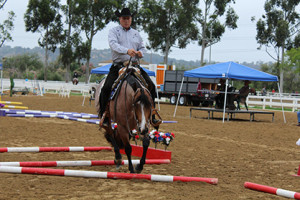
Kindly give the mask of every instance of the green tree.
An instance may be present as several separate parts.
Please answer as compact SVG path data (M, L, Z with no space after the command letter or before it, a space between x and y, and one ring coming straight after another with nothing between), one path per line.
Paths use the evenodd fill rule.
M15 78L24 78L24 77L28 78L32 78L34 74L38 72L43 68L43 64L40 58L37 54L21 54L15 56L7 57L5 61L5 68L9 69L14 75Z
M300 47L296 49L294 48L291 49L286 52L288 58L287 59L288 65L291 66L295 67L296 68L296 72L300 75Z
M8 18L1 23L0 21L0 49L6 40L11 41L13 40L11 34L12 29L13 31L14 26L13 22L15 18L15 14L13 11L9 11L11 12L8 12ZM8 0L0 0L0 10L3 9L4 6L7 1Z
M120 6L122 1L120 0L74 0L75 5L74 6L74 12L76 17L75 22L76 26L84 32L86 38L86 42L81 43L80 48L81 50L83 47L86 52L86 66L90 66L90 59L93 39L97 32L103 29L114 17L114 13L116 9ZM88 83L89 74L89 70L86 70L86 77L85 82Z
M61 7L65 17L65 24L67 24L67 28L63 32L63 36L61 37L65 38L61 41L60 52L61 61L66 69L66 75L65 73L66 81L67 82L71 81L70 76L70 71L71 71L70 67L71 63L75 61L75 54L74 49L81 39L79 35L80 30L76 29L76 21L73 19L76 17L74 13L75 5L75 4L74 0L66 0L66 5L62 5ZM74 32L73 31L72 27L75 27Z
M198 11L199 11L197 7L199 0L161 0L157 1L153 0L143 0L141 10L139 10L138 15L135 20L138 27L140 23L143 27L143 30L148 34L149 46L148 48L154 49L156 51L161 50L164 54L164 63L168 65L168 56L170 52L172 47L184 48L193 40L197 40L198 29L196 23L196 16Z
M41 47L45 49L44 80L47 81L48 56L48 52L49 50L53 52L56 50L56 45L60 42L62 29L61 16L59 12L60 7L59 0L29 0L26 12L24 16L26 31L28 32L30 31L34 33L37 32L43 34L41 38L40 38L38 42Z
M237 28L237 23L238 17L232 7L229 5L236 2L233 0L203 0L204 4L204 12L198 12L197 20L201 26L201 30L199 36L199 44L202 48L201 53L201 66L205 65L204 64L204 53L206 48L220 41L222 36L224 33L226 28L234 29ZM223 16L225 15L225 22L221 23L222 22L218 19Z
M296 41L297 35L299 31L300 17L299 12L298 6L300 2L299 0L266 0L264 7L265 13L262 18L258 20L256 26L257 32L256 39L259 44L266 47L266 52L277 62L277 66L280 72L280 86L281 92L283 92L284 84L284 56L285 50L290 48L296 45ZM273 56L268 50L271 46L276 52L276 56Z

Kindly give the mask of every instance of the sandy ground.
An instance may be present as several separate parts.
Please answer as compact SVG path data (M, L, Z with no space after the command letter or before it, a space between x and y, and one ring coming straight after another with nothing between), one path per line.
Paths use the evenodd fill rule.
M171 131L175 133L176 137L167 150L172 151L172 162L168 165L146 165L142 173L181 176L211 177L220 179L218 185L197 182L191 183L173 182L175 183L153 182L145 180L116 180L106 179L65 177L53 176L1 173L0 199L154 199L275 199L281 199L282 197L250 190L244 188L243 184L247 181L300 192L299 186L300 178L291 176L297 172L300 161L300 148L295 144L300 136L300 127L296 127L297 121L295 113L286 113L287 124L283 124L282 112L275 112L275 122L271 123L271 115L256 115L256 122L249 122L249 116L244 114L235 116L241 120L234 120L222 124L221 114L214 114L219 119L207 120L207 112L193 112L193 117L189 119L189 107L178 107L177 116L173 119L174 106L165 104L161 108L160 114L164 120L177 120L178 124L162 124L160 131ZM98 130L98 125L53 118L20 118L0 117L0 147L50 146L108 146L102 132ZM5 96L1 100L14 101L20 101L30 109L56 111L68 111L92 113L96 113L95 107L89 105L86 99L85 106L81 106L83 97L60 98L56 95L49 94L43 97L37 96L15 96L11 98ZM39 161L62 160L96 160L113 159L113 152L64 152L48 153L0 153L0 161ZM93 167L68 167L68 169L76 169L102 171L117 171L114 166L95 166ZM128 172L127 167L122 167L119 172ZM162 145L157 146L163 149Z

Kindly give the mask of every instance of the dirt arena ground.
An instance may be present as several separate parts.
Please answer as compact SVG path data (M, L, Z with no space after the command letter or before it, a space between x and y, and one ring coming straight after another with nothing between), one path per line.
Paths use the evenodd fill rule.
M293 191L299 192L300 177L293 177L292 174L296 174L300 163L300 148L295 144L300 136L300 127L296 127L297 121L296 113L286 112L287 123L283 124L282 112L275 112L275 122L271 123L271 115L256 115L256 122L249 122L249 116L244 114L235 116L241 120L234 120L222 124L221 114L214 114L220 119L208 120L206 112L194 112L193 117L189 119L189 107L178 107L177 116L173 119L174 106L162 104L160 114L164 120L177 120L178 124L162 124L160 130L174 132L176 137L167 150L172 151L172 162L168 165L146 165L142 173L151 174L218 178L220 182L216 185L196 182L192 183L173 182L175 183L153 182L142 180L121 180L101 179L19 174L9 174L1 173L0 199L144 199L229 199L282 199L282 197L245 189L243 185L246 181L262 184ZM104 146L108 145L97 125L54 118L20 118L0 117L0 147L53 146ZM80 106L84 97L74 96L67 98L60 98L56 95L49 94L43 97L37 96L15 96L11 98L4 96L1 100L14 101L20 101L31 110L68 111L91 113L96 113L94 106L89 106L87 99L84 106ZM113 152L60 152L52 153L47 152L43 153L0 153L0 161L40 161L63 160L96 160L113 159ZM114 166L95 166L93 167L68 167L68 169L76 169L102 171L117 171ZM125 166L119 172L129 172ZM158 148L164 148L161 144Z

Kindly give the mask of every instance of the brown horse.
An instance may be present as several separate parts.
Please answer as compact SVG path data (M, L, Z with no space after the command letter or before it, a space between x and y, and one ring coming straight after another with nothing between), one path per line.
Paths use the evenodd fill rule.
M119 150L124 148L128 159L129 169L130 173L139 173L143 170L143 166L145 163L146 154L150 143L150 139L148 134L151 121L151 117L153 110L153 102L149 91L137 80L133 74L129 72L120 84L119 89L115 91L116 93L113 99L109 103L108 108L106 111L106 115L112 123L117 125L117 129L109 125L108 127L103 127L105 130L105 136L108 142L112 144L115 154L115 161L117 168L121 166L122 161L122 157ZM132 131L135 130L143 137L143 154L139 164L134 169L131 160L131 156L132 148L131 150L130 140L132 136ZM99 101L100 92L99 91L103 84L105 80L103 80L99 85L96 94L96 102L100 102ZM99 103L96 105L99 109Z
M244 103L246 109L248 112L248 107L246 101L247 97L249 93L256 94L256 90L253 88L249 88L249 86L246 86L242 87L239 91L239 95L238 93L235 97L235 101L237 101L237 110L240 110L240 103Z
M72 85L77 85L79 81L78 82L78 78L73 78L72 83L74 84Z

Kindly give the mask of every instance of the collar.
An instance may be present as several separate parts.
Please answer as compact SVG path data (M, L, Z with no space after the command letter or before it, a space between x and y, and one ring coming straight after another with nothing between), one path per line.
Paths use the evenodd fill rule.
M122 30L124 31L128 31L132 28L130 26L129 29L127 29L123 27L120 25L119 25Z

